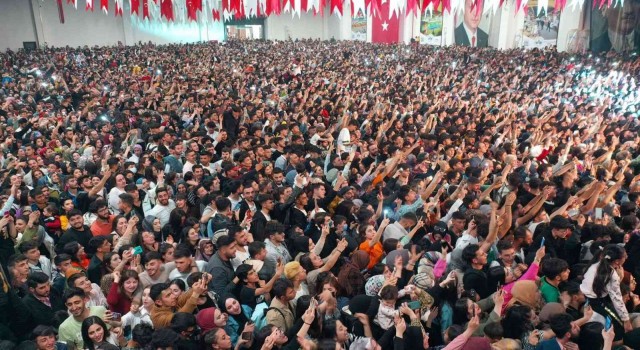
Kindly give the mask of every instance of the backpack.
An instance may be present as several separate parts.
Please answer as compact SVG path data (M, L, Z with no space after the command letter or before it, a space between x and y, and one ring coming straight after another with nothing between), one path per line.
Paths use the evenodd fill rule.
M257 304L251 316L251 320L255 326L255 330L257 331L261 329L268 324L266 318L267 313L271 310L276 310L282 317L282 318L286 320L285 316L280 309L273 307L269 307L265 301L261 303Z

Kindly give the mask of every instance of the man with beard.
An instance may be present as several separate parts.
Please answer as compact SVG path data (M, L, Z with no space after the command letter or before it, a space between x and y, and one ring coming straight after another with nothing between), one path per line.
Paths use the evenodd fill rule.
M48 276L42 272L32 272L29 276L26 283L30 293L22 299L25 306L29 311L34 325L43 325L54 326L54 314L60 310L65 310L65 306L61 297L56 290L51 290L51 287Z
M113 231L112 227L115 216L110 213L106 202L102 200L96 201L97 209L97 216L96 220L92 223L90 229L93 236L105 236L109 235Z
M231 260L235 257L237 244L235 238L230 235L224 235L219 238L215 244L219 250L210 258L205 270L213 276L208 288L220 296L224 294L225 287L234 279L234 271L231 262Z
M250 231L255 241L262 241L266 238L265 233L265 227L267 222L271 220L271 212L275 205L273 196L270 194L263 195L258 195L257 201L260 206L260 210L256 213L252 219L250 227Z
M165 226L169 221L171 211L176 208L175 202L169 198L169 194L166 187L161 187L156 189L156 195L157 201L155 206L144 215L147 216L153 216L159 219L162 226Z
M274 168L271 176L274 183L276 187L280 188L285 186L284 179L284 173L282 169L278 168Z
M169 275L175 268L175 262L168 262L163 264L161 252L149 251L144 256L144 262L145 271L139 274L140 281L144 288L154 284L169 282Z
M255 196L255 192L251 184L254 180L249 180L244 183L242 191L242 199L239 203L239 217L238 219L240 223L245 219L245 215L246 215L249 210L251 216L257 212L258 208L254 200Z
M514 231L513 243L513 247L515 252L515 256L516 260L520 262L524 262L528 249L533 241L533 233L524 226L520 226Z
M591 49L595 52L608 51L613 49L617 52L630 52L637 51L640 46L640 34L638 30L640 21L640 4L636 1L624 2L617 6L608 6L602 16L606 18L606 24L603 31L600 35L594 35L591 44Z
M61 251L66 244L73 241L77 242L84 247L88 247L89 240L93 237L91 232L89 228L84 223L82 212L79 210L75 209L70 211L67 215L69 222L69 227L65 233L61 236L56 246L56 250ZM87 255L93 254L93 252L87 252Z

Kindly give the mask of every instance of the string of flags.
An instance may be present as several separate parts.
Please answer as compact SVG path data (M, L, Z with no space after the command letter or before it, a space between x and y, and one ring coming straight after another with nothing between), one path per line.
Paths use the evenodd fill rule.
M284 13L289 13L294 17L300 17L303 12L323 16L323 9L328 5L330 14L342 17L344 13L344 1L349 1L352 17L360 12L369 14L375 17L380 17L382 4L389 7L389 18L396 16L418 16L434 9L440 9L444 12L456 13L464 11L465 0L85 0L85 11L94 11L94 3L98 2L99 10L109 15L110 3L113 3L113 12L115 16L124 16L124 1L128 1L130 15L138 17L142 16L142 20L164 20L168 22L202 22L252 18L261 18L274 15L278 16ZM516 13L527 10L527 0L472 0L474 7L483 14L495 13L506 1L513 1ZM573 10L583 7L585 0L555 0L554 12L562 11L568 4ZM612 0L591 0L593 8L613 7L621 6L622 1ZM549 0L537 0L537 12L547 11ZM77 10L79 0L66 0L67 4L71 5Z

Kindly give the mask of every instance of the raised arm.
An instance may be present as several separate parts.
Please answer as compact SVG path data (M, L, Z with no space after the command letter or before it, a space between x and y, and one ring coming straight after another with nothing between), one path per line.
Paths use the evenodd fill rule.
M90 190L88 194L88 197L92 197L94 196L101 191L108 180L111 176L112 174L111 170L106 170L104 171L103 176L99 183Z
M256 289L255 294L256 296L265 294L270 292L275 282L276 281L281 278L284 272L284 265L281 261L277 263L276 272L272 278L262 287Z
M384 218L386 219L383 219L378 229L378 230L373 238L369 243L369 246L372 247L379 241L385 229L388 225L390 220L388 218Z
M498 236L497 217L495 206L492 210L490 215L489 232L486 239L482 243L480 246L480 249L485 252L488 252L490 248L493 244Z
M337 262L344 251L347 247L348 246L348 242L343 237L343 239L339 241L337 246L334 249L323 266L320 269L321 272L326 272L330 271Z

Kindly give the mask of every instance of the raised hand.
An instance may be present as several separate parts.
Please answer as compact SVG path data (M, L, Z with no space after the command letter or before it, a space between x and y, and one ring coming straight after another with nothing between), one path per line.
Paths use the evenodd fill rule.
M545 255L546 253L546 248L547 247L543 246L536 251L535 260L539 262L539 260L540 262Z

